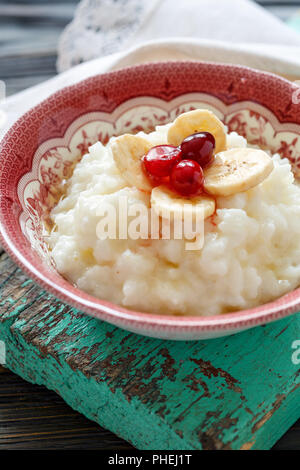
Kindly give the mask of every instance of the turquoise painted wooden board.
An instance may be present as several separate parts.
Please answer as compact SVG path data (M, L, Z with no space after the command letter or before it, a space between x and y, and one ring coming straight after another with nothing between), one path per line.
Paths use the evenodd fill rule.
M44 385L60 394L70 406L142 449L186 450L197 449L269 449L300 416L300 366L292 361L292 343L300 338L300 313L278 322L230 337L207 341L189 342L175 342L151 339L129 333L89 317L63 304L41 290L31 281L4 255L0 277L0 340L5 341L7 352L7 367L31 382Z

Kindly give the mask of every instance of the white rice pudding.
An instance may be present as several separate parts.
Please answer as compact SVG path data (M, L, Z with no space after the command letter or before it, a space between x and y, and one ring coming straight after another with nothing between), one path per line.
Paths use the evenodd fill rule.
M150 209L150 195L128 186L115 165L109 143L105 147L99 142L90 147L89 151L76 166L69 183L67 193L52 211L51 216L56 227L50 234L49 243L57 270L72 283L93 296L116 303L128 308L160 314L193 315L203 316L214 315L257 306L272 300L296 288L300 283L300 187L295 183L289 160L281 160L278 154L273 156L274 169L268 178L251 190L228 197L217 197L217 214L205 221L205 233L204 246L201 251L186 251L185 240L99 240L96 234L96 227L99 220L95 213L101 204L108 202L117 208L120 196L129 196L129 204L142 203ZM152 146L166 143L169 125L157 127L155 132L137 134L151 141ZM228 147L247 147L246 140L234 132L227 136Z

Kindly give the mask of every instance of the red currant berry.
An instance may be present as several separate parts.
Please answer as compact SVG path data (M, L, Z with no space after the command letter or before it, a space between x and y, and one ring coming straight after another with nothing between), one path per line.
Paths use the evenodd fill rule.
M151 183L154 187L162 185L168 185L170 180L169 176L167 177L161 177L153 176L148 173L147 174L147 175Z
M196 133L189 136L184 139L180 147L182 151L182 159L188 159L197 161L201 167L204 167L211 163L213 158L213 152L215 148L215 139L213 135L208 132L199 132L201 133Z
M174 165L181 160L181 152L180 148L174 146L168 145L160 145L154 147L150 149L146 155L142 158L146 171L151 175L157 177L164 177L169 176Z
M174 166L171 173L170 180L171 184L176 191L181 194L185 196L192 196L200 193L202 189L204 180L204 176L203 171L199 164L193 160L182 160Z

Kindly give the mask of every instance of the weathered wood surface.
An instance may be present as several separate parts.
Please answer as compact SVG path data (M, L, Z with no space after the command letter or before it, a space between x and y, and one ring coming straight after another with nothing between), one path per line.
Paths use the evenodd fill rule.
M0 369L0 448L7 449L27 448L42 449L62 448L67 449L121 449L130 448L129 444L80 415L64 404L60 397L44 388L26 382L6 369ZM7 85L7 91L9 95L47 79L55 75L56 51L57 40L62 29L71 19L77 0L54 1L50 3L46 0L19 0L15 3L8 0L0 0L0 79L4 79ZM13 265L4 254L0 260L0 272L7 272L8 277L6 291L11 281L10 299L18 298L20 311L33 310L39 303L38 299L30 306L21 305L20 296L25 289L19 286L26 281L17 269L12 275ZM284 3L278 0L263 0L259 2L283 19L291 15L300 5L300 0L292 0ZM300 421L276 444L275 449L300 449ZM43 295L36 286L33 290L35 297L39 291L42 299Z
M0 450L13 449L51 450L55 449L96 450L128 450L133 449L131 445L110 432L105 430L98 425L72 409L55 393L42 386L33 385L0 366ZM293 426L293 431L289 431L274 446L274 450L284 450L299 449L300 435L300 421Z
M132 448L129 443L120 439L112 433L101 428L96 424L70 408L56 393L50 391L44 387L30 384L8 370L0 366L0 450L11 449L27 449L38 450L47 449L106 450L128 450Z
M10 95L46 80L56 74L56 52L58 39L64 27L72 20L75 8L80 0L55 0L50 2L46 0L0 0L0 79L5 80L7 87L7 94Z
M7 367L32 383L42 384L59 393L70 406L142 449L269 449L278 439L300 416L300 369L291 360L293 341L300 337L300 314L293 316L276 323L262 327L228 338L198 342L174 342L150 339L129 333L84 315L74 309L63 305L52 296L44 293L18 269L13 264L4 253L0 278L0 339L7 344Z

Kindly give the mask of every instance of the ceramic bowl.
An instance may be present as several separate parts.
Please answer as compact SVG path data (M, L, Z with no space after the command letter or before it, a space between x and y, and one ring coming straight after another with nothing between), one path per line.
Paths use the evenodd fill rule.
M275 301L253 309L216 316L182 317L164 316L128 310L112 303L94 298L75 287L57 273L51 262L40 221L42 216L47 215L55 200L59 183L70 174L73 163L85 153L90 145L98 140L106 143L110 136L141 130L150 131L155 125L170 122L180 113L200 107L210 108L228 127L229 131L235 131L245 136L249 142L278 153L291 161L296 175L300 174L300 106L295 98L295 85L274 75L238 66L195 62L170 62L142 65L93 77L59 91L28 112L16 122L6 135L1 144L0 175L0 224L1 242L16 263L42 287L63 301L90 315L136 333L156 337L181 340L204 339L227 335L282 318L300 310L300 289L295 290Z

